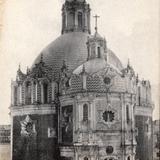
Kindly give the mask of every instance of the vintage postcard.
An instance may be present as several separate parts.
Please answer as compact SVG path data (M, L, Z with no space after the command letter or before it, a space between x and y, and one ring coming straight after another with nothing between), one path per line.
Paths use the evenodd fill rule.
M0 0L0 117L0 160L160 160L160 110L159 106L160 88L160 0L29 0Z

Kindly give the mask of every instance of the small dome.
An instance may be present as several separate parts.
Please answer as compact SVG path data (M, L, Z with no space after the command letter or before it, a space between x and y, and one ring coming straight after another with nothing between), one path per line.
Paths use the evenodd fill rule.
M41 54L43 54L43 60L47 66L51 67L53 69L53 73L56 77L57 76L61 69L64 59L70 71L75 69L86 61L88 56L87 45L86 45L89 34L80 32L71 32L62 35L46 47L40 54L36 59L32 67L39 62L41 58ZM108 62L116 67L120 70L123 69L122 65L120 61L115 55L112 51L108 50L107 52L108 56Z
M108 62L104 59L100 58L97 58L90 60L86 62L78 67L73 71L73 74L78 74L82 73L85 68L85 72L92 75L93 74L98 72L104 69L108 66L112 67L113 69L120 73L120 70L116 67L111 64L107 63Z
M93 37L94 38L103 39L99 33L97 32L96 31Z
M73 74L80 74L83 70L83 68L85 68L85 72L91 74L95 73L101 70L106 67L107 64L105 60L101 58L96 58L91 60L90 60L81 65L73 71Z

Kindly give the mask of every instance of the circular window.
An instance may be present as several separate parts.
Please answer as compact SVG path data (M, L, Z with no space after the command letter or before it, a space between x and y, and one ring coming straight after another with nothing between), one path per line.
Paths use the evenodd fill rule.
M106 85L110 85L111 81L111 78L110 77L106 77L104 78L104 82Z
M114 119L114 113L111 111L105 111L103 114L103 120L106 122L112 122Z
M26 130L28 133L32 132L33 128L33 124L32 123L28 123L26 126Z
M113 147L112 146L108 146L106 149L106 153L109 154L113 153Z

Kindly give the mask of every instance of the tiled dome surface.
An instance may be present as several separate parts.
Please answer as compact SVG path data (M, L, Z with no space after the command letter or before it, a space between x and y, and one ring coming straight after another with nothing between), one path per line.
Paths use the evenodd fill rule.
M67 33L62 35L46 47L36 59L34 62L34 64L38 63L40 61L41 55L42 53L43 55L43 60L45 63L46 65L51 66L56 77L59 72L62 65L64 59L65 61L69 68L68 67L69 71L71 69L72 70L76 68L80 65L87 60L87 47L86 45L87 39L89 35L85 33L79 32L70 32L72 33ZM121 63L120 61L115 55L112 51L108 50L108 61L115 66L121 70L123 68Z
M85 68L85 72L89 73L90 74L96 73L97 72L103 69L107 66L107 64L105 60L100 58L94 58L96 59L92 59L84 63L76 68L73 72L75 74L80 74L82 72L83 68L84 66Z

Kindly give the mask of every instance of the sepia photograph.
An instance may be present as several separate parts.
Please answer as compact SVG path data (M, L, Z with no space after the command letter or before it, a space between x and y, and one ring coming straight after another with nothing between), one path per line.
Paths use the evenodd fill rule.
M0 0L0 117L0 160L160 160L160 0L29 0Z

